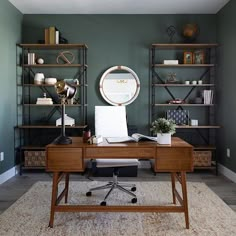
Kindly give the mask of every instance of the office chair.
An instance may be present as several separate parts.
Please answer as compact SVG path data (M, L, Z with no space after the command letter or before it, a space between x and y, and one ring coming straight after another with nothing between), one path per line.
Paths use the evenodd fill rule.
M109 137L127 137L128 133L126 117L126 111L125 106L95 106L95 134L96 136L100 135L104 138ZM91 196L93 191L104 189L109 189L104 199L99 205L106 206L106 200L114 189L118 189L132 196L131 202L136 204L137 200L137 196L132 192L136 191L136 186L133 184L122 183L118 182L118 177L120 168L131 166L138 166L139 164L138 159L96 159L96 168L102 168L107 167L113 169L113 181L108 182L107 184L102 186L91 188L86 194L86 196ZM130 187L130 190L126 189Z

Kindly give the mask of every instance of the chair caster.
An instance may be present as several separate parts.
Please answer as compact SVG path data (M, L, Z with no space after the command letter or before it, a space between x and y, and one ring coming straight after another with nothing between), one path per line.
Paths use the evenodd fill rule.
M102 206L106 206L106 202L104 201L99 204Z
M92 192L90 191L86 193L86 196L91 196L92 194Z
M136 191L136 187L132 187L131 190L131 191L135 192Z
M137 198L134 198L130 201L133 203L137 203Z

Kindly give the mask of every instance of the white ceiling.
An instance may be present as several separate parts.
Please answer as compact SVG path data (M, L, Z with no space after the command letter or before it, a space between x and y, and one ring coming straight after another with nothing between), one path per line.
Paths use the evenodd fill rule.
M9 0L12 4L24 14L214 14L218 12L229 0Z

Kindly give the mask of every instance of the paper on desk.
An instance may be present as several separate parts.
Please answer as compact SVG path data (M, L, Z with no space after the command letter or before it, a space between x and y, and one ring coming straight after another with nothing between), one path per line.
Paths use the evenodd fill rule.
M135 142L135 139L131 138L133 137L127 136L125 137L110 137L106 138L107 142L110 143L115 143L130 142Z

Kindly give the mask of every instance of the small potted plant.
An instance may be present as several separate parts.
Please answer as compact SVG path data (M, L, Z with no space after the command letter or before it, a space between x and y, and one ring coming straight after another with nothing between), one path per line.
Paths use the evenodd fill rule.
M173 135L176 131L176 125L174 121L174 120L171 119L159 118L158 119L152 122L152 125L150 130L154 132L152 133L157 135L157 142L160 144L171 144L171 135Z

